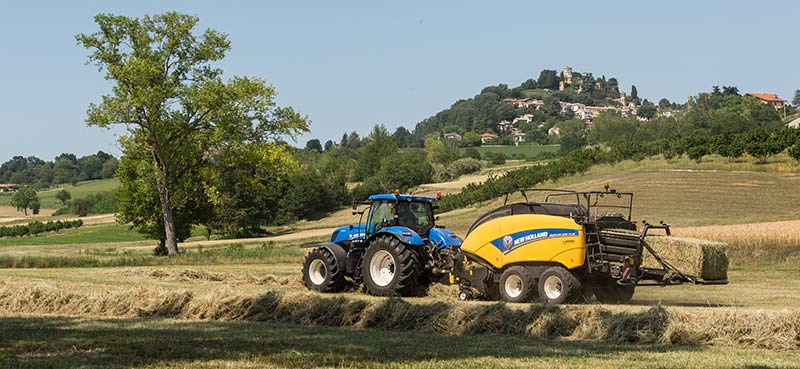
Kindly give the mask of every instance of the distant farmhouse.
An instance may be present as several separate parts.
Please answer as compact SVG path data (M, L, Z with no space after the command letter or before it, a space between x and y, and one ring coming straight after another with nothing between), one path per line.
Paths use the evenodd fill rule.
M498 135L491 133L485 133L480 135L482 144L485 144L491 142L497 138L499 136Z
M18 185L16 184L0 184L0 193L4 193L13 192L17 191L18 187Z
M444 133L443 137L446 139L453 139L459 141L463 140L462 139L462 136L459 134L454 132L452 133Z
M767 93L747 93L746 96L754 97L760 100L764 103L773 106L776 110L780 110L784 108L787 100L782 99L775 94Z

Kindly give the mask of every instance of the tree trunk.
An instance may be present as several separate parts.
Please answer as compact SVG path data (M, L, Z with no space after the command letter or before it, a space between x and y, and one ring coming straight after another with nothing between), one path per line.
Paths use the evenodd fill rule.
M175 227L173 210L169 203L168 197L164 196L166 193L166 188L164 191L164 195L160 195L165 229L165 238L168 255L173 256L178 254L178 250Z
M168 186L168 174L166 166L162 166L162 162L154 151L153 156L156 173L156 180L159 194L165 230L165 238L167 251L169 256L173 256L178 254L178 250L174 218L174 210L171 204Z

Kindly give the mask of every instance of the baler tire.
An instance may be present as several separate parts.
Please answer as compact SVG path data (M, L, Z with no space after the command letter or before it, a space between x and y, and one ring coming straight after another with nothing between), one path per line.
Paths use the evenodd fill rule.
M540 275L538 283L538 294L540 302L554 304L573 303L580 299L582 295L582 284L578 278L565 268L560 266L555 266L547 269ZM548 296L553 294L558 291L558 296Z
M511 266L502 273L498 286L500 298L504 301L514 303L519 303L528 302L532 299L535 289L536 282L532 273L526 268L522 266Z
M374 240L368 247L363 259L362 272L365 290L368 294L379 296L397 296L412 297L423 296L427 293L428 284L424 281L421 261L419 254L395 237L389 236L381 236ZM384 256L388 253L392 259L394 272L391 280L383 286L376 282L372 274L371 263L374 256L379 253Z
M335 256L332 252L323 247L319 247L308 253L303 264L302 272L304 285L311 290L323 293L328 293L339 292L345 289L346 285L345 275L345 271L340 269ZM323 274L319 274L318 268L322 266Z

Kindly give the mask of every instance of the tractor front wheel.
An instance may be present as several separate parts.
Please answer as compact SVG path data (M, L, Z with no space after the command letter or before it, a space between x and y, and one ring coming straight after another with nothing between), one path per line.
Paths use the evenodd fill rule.
M380 296L420 296L425 294L426 286L422 278L423 270L419 255L413 250L396 238L391 236L382 236L374 240L368 247L363 260L362 271L365 288L369 294Z
M305 259L303 267L303 280L306 287L312 290L325 293L336 292L343 290L346 284L344 277L345 271L341 270L333 253L326 248L320 247L309 252Z

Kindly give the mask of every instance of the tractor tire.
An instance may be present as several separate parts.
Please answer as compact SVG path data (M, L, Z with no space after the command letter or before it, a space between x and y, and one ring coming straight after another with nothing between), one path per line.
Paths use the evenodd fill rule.
M503 301L515 303L529 302L533 297L535 289L535 279L532 273L526 268L522 266L511 266L502 273L498 287L500 297Z
M428 285L424 282L422 266L419 255L407 245L396 238L391 236L382 236L374 240L368 247L363 259L362 270L364 285L367 293L378 296L422 296L426 294Z
M311 290L324 293L329 293L342 291L346 286L345 275L345 271L340 269L334 254L325 248L321 247L315 249L308 253L303 264L302 272L304 285Z
M553 304L574 303L582 297L582 285L579 279L564 267L558 266L547 268L539 277L538 286L538 294L540 302Z
M626 304L631 301L635 291L635 285L620 285L615 282L617 281L609 280L598 284L594 289L594 295L598 301L603 304Z

